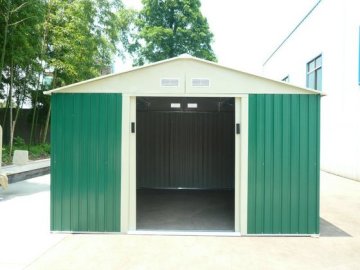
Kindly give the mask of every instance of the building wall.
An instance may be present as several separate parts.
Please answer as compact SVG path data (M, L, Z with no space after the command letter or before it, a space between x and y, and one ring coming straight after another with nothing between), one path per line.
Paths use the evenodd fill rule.
M65 231L120 232L120 194L121 172L121 134L122 112L122 94L53 94L51 98L52 106L51 145L52 149L51 158L51 231Z
M319 137L320 115L320 95L249 95L249 133L248 206L248 234L319 234Z
M323 91L327 96L322 99L321 124L321 169L347 177L360 180L360 124L356 117L360 115L359 59L359 35L360 17L357 13L360 9L360 1L322 1L319 5L284 44L264 66L264 75L280 80L289 75L290 83L303 87L306 87L306 63L322 53L323 61L322 69L323 75Z

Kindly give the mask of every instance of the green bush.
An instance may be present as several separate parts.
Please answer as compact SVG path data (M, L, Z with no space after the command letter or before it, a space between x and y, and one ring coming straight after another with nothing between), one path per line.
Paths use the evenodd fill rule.
M11 158L9 154L9 150L8 147L4 146L2 149L2 164L4 165L11 164L12 160L11 162Z
M34 145L29 147L29 153L30 159L37 159L46 158L50 156L50 145L48 144L41 144L37 145Z
M16 147L22 147L26 146L24 139L19 136L18 136L14 138L13 142L13 146Z
M32 145L30 146L26 145L24 140L20 137L16 137L15 139L14 137L13 151L17 150L28 150L29 152L29 159L32 160L42 159L49 158L50 156L50 144L45 143L45 144ZM3 165L7 165L12 163L12 157L13 153L12 151L12 155L9 154L10 150L8 145L4 145L2 151L2 163Z

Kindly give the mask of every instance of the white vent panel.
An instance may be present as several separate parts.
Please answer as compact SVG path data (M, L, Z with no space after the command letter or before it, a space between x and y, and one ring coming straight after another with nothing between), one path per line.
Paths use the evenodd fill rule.
M181 108L181 104L179 103L171 103L171 108Z
M193 78L192 81L192 86L195 87L210 87L210 80L205 78Z
M179 79L175 78L162 78L160 83L161 87L179 87Z

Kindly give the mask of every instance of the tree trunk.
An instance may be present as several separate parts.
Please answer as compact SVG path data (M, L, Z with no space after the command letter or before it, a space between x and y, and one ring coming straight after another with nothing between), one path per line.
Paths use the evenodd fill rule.
M10 1L8 0L7 5L7 14L3 17L5 17L5 20L4 35L3 46L1 55L0 66L0 85L2 81L2 75L4 64L5 57L6 51L7 39L9 23L10 9Z
M48 110L45 126L43 137L42 142L43 144L46 143L46 142L48 131L49 124L51 112L51 102Z
M13 135L14 131L13 126L13 106L12 99L13 81L13 59L11 59L10 74L10 81L9 96L10 100L9 123L10 134L9 147L10 157L12 156L13 140Z
M22 109L26 98L25 89L24 87L21 92L20 92L18 97L19 101L17 104L16 112L15 113L15 117L13 122L12 131L12 137L14 140L14 136L16 128L17 121L19 117L21 111L21 107ZM29 71L28 68L25 70L25 74L28 74ZM25 80L28 81L28 76L26 76Z
M34 107L32 119L32 123L31 127L30 136L29 145L32 145L33 141L34 128L35 124L36 107L36 104ZM35 104L37 103L35 100Z
M16 109L15 116L13 123L13 131L12 133L14 137L14 133L17 121L20 113L20 108L23 107L19 105Z
M32 121L31 129L30 133L29 146L32 145L34 132L35 125L35 121L37 112L37 108L38 94L38 89L36 90L34 106L33 110ZM40 84L39 82L38 87ZM40 77L40 73L39 76ZM40 82L40 78L39 79Z
M4 64L6 49L7 40L8 30L8 20L6 20L5 25L3 46L2 50L0 66L0 85L2 81L2 75Z
M23 98L22 98L21 102L20 101L16 110L15 117L15 118L13 122L13 131L12 133L14 138L14 134L16 127L17 121L19 117L20 113L20 109L24 107L23 106L25 101L25 94L23 94ZM19 104L21 103L21 105Z
M45 69L42 64L42 68L39 74L39 78L37 84L35 97L34 108L33 112L31 129L30 133L29 146L32 145L33 141L35 124L35 120L37 119L37 107L38 97L38 93L40 86L40 81L44 74L44 69ZM48 11L44 24L45 25L41 49L39 58L42 59L45 53L46 46L48 33L48 25L47 23L49 19L50 13L50 8L52 4L51 0L48 3Z
M6 123L7 112L9 108L9 99L10 101L9 95L6 100L5 109L5 111L2 123L2 127L5 127Z
M40 140L41 136L42 129L40 127L40 132L39 130L36 134L36 127L38 127L38 122L40 114L40 112L38 109L37 112L35 122L34 137L34 141L35 145L37 143L39 143L39 138Z
M45 127L43 135L42 142L43 144L46 143L46 139L47 137L49 124L51 112L51 102L50 100L49 110L48 108L47 116L46 120ZM56 68L54 71L52 85L52 89L54 89L56 85Z

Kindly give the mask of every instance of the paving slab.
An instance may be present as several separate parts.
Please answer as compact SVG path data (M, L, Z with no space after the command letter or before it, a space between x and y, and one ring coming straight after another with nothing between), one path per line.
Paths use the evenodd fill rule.
M67 235L56 235L50 233L50 195L49 191L50 183L50 179L49 175L43 176L16 183L9 185L7 190L0 190L0 269L4 270L23 269L46 251L65 237Z
M6 173L9 179L9 183L15 183L21 181L50 173L50 159L41 159L43 160L29 161L25 164L21 165L9 165L1 167L1 173Z
M156 270L167 269L302 269L360 269L360 183L321 172L321 234L320 238L304 237L220 237L198 236L154 236L110 234L104 235L75 234L71 235L49 233L49 176L21 182L25 184L22 188L23 192L15 192L6 199L0 201L1 220L0 225L0 269L63 269L152 269ZM21 216L13 219L15 213ZM4 226L3 217L7 220ZM31 185L32 192L28 191Z

